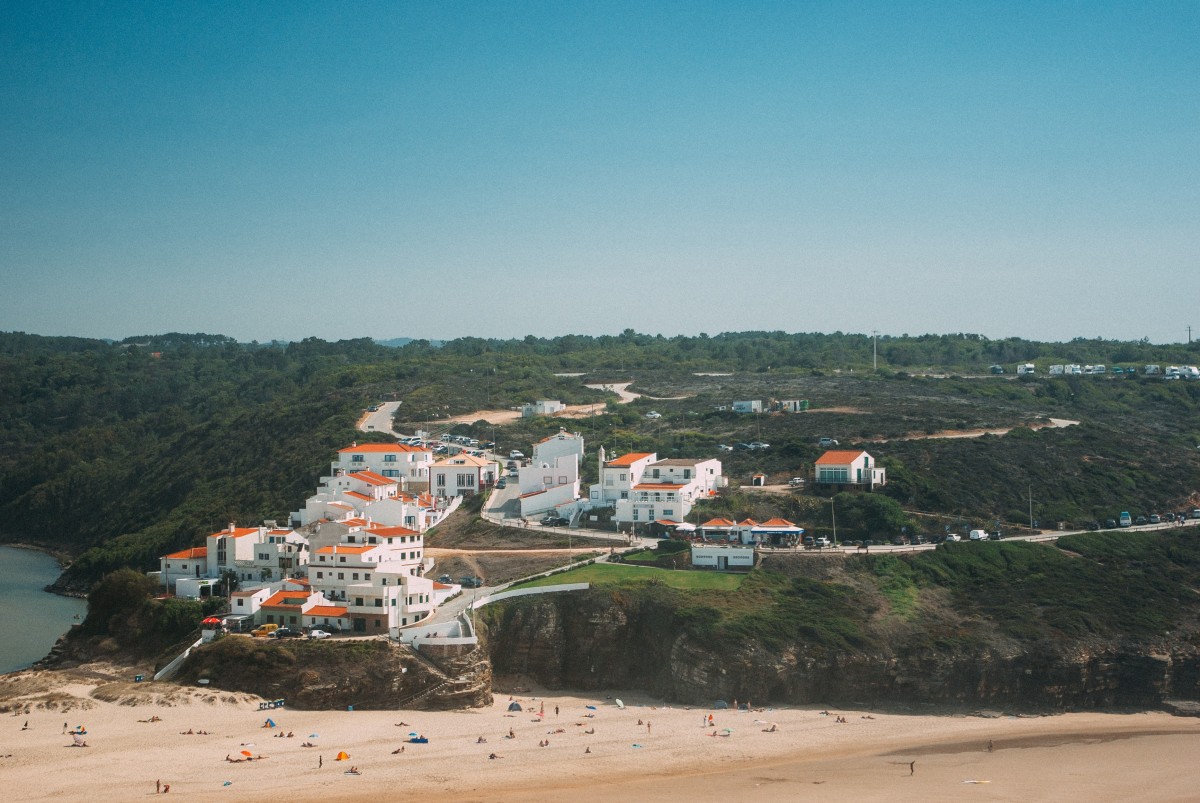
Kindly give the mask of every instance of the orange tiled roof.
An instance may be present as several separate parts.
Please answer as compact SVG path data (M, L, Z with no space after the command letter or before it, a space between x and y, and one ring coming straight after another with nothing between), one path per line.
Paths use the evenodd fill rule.
M370 501L374 500L374 497L367 495L357 491L346 491L343 493L347 496L353 497L359 499Z
M361 554L378 548L378 546L372 545L360 546L356 545L352 546L339 544L323 547L317 550L317 554Z
M726 518L714 518L705 522L700 526L705 527L731 527L736 526L735 522Z
M237 538L259 533L259 529L256 527L254 528L235 528L231 530L228 529L212 533L210 537L217 537L221 536Z
M794 523L779 517L775 517L759 524L758 526L769 527L797 527Z
M302 591L280 591L273 595L262 603L262 607L294 607L298 608L304 604L312 592Z
M166 555L166 559L198 559L207 557L207 547L194 547Z
M415 535L420 535L419 532L400 526L381 526L375 527L367 528L367 532L380 536L389 537Z
M347 612L347 608L342 606L315 605L303 614L306 616L316 616L339 617L345 616Z
M677 490L685 487L685 484L655 483L640 483L634 486L633 485L633 490Z
M739 526L757 526L759 523L750 518L747 518L740 522L739 521Z
M431 451L429 448L412 446L404 444L365 443L354 446L346 447L338 450L339 454L346 453L393 453L400 452L404 453L415 452L427 452Z
M627 467L640 460L654 456L654 453L629 453L606 463L606 467Z
M831 464L838 465L844 465L852 463L855 459L864 454L864 450L834 450L825 452L816 462L817 465L827 465Z

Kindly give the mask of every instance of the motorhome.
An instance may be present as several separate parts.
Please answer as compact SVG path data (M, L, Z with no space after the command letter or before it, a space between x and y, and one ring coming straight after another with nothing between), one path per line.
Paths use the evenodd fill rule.
M1161 373L1161 369L1159 365L1149 365L1145 365L1143 373L1146 375L1157 375Z
M1034 363L1026 363L1017 365L1017 375L1020 376L1034 375L1036 371Z
M1065 365L1050 365L1048 371L1049 375L1056 376L1060 376L1064 374L1065 370Z

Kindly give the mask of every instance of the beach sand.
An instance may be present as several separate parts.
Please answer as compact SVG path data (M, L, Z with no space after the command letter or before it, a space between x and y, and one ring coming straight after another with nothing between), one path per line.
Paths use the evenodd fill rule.
M499 694L490 708L449 712L260 710L258 697L162 684L64 681L58 675L42 672L3 676L2 692L10 713L0 718L0 776L10 797L24 801L132 800L155 794L156 781L191 800L355 801L416 794L449 794L462 801L755 800L927 800L1180 801L1197 799L1200 782L1200 720L1153 712L1129 714L1070 714L1037 718L893 715L874 711L787 707L737 712L668 705L636 693L589 696L531 691L515 697L525 710L509 713L509 695ZM74 747L63 726L85 726L87 747ZM428 744L408 743L411 734L428 736ZM246 751L256 760L230 763ZM342 750L350 760L335 761Z

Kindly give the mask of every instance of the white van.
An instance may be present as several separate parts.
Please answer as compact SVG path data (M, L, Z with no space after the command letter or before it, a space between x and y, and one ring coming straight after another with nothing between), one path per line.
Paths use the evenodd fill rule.
M969 532L969 539L972 541L983 541L988 540L988 535L986 531L981 529L974 529Z

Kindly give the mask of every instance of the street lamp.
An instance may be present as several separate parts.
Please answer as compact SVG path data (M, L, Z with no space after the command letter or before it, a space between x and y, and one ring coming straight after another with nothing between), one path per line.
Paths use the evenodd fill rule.
M831 504L832 533L833 537L833 548L837 548L838 544L836 530L836 518L835 497L831 497L829 500Z

